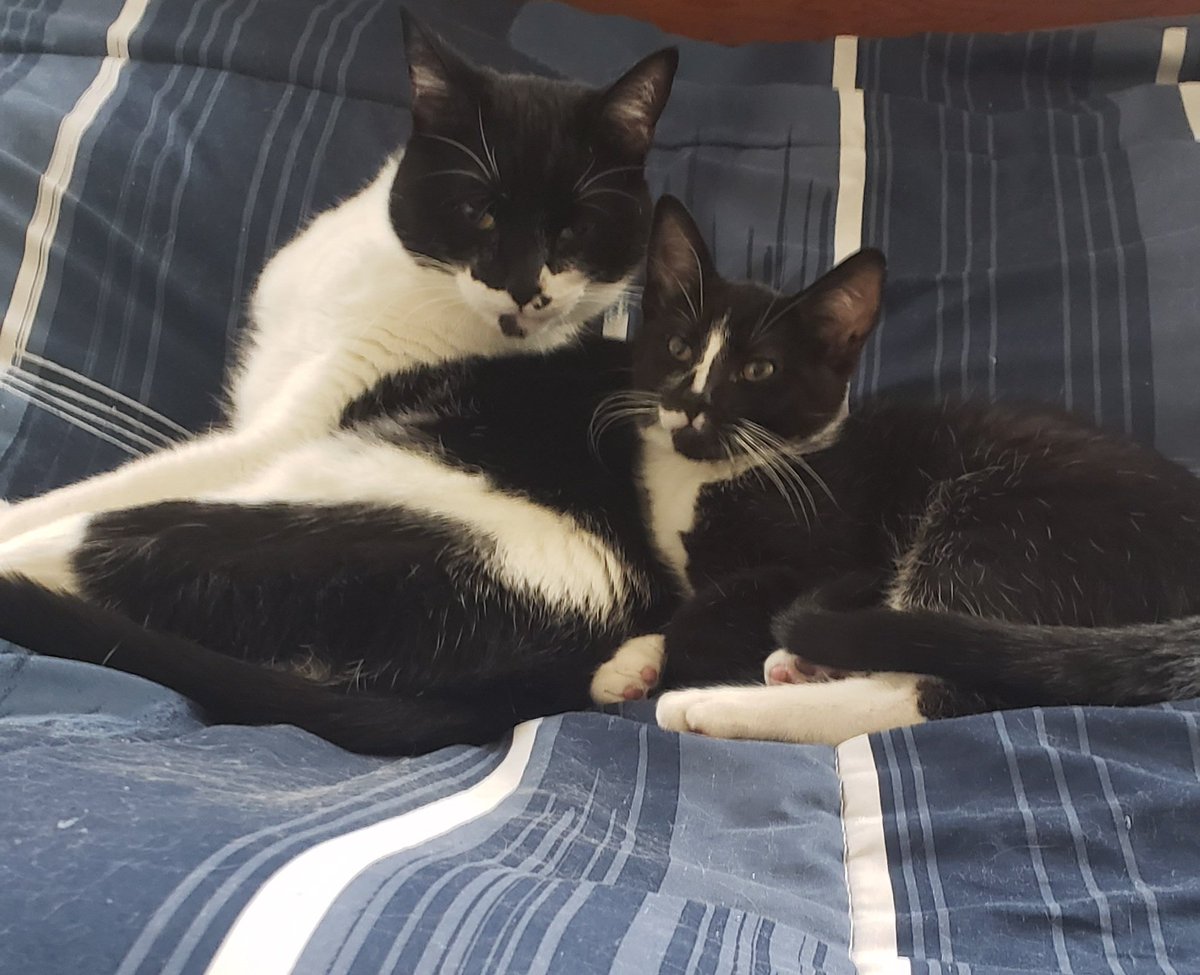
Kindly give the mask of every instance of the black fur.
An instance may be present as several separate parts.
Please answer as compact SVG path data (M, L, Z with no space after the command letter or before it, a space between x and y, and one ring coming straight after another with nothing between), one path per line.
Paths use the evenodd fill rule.
M701 490L694 529L686 538L689 580L697 593L666 627L667 683L677 685L731 677L761 679L762 660L782 645L811 663L843 670L926 673L922 707L928 717L1032 704L1136 704L1200 695L1200 486L1188 471L1143 447L1053 410L967 403L938 405L880 399L863 403L820 445L782 461L788 469L772 478L752 473ZM646 292L656 300L639 335L635 374L640 387L674 410L693 395L712 421L698 436L673 438L678 453L703 458L746 453L733 432L738 421L754 420L786 447L817 435L836 415L855 356L878 314L882 267L875 256L852 258L801 295L790 298L717 278L696 228L676 204L667 201L655 219ZM684 333L698 349L712 321L723 318L733 333L729 353L717 362L704 394L691 393L686 364L665 353L671 336ZM738 381L746 362L767 358L776 369L767 382ZM753 336L764 307L791 308L771 334ZM673 254L700 270L694 282L668 268Z
M488 576L479 549L462 530L399 508L367 505L260 504L175 501L94 517L72 561L83 600L52 595L17 580L0 584L3 635L43 652L103 663L162 682L196 700L218 719L250 723L288 721L356 750L407 753L493 738L521 719L589 705L588 684L595 667L627 637L661 625L670 596L645 539L632 470L633 432L613 430L590 452L591 420L601 399L629 384L629 350L593 338L574 348L543 356L480 359L417 371L385 381L345 410L343 430L438 454L446 464L484 471L494 483L579 519L622 555L634 584L626 601L606 617L550 609ZM642 166L678 60L672 49L649 56L606 89L495 72L470 65L445 44L406 17L406 47L413 86L413 132L392 186L389 217L400 240L421 261L461 271L540 309L539 270L577 270L594 283L624 280L641 262L650 210ZM514 315L497 322L508 334L522 334Z
M393 226L407 249L420 257L465 269L489 287L507 291L522 306L539 297L539 271L577 269L593 281L614 282L630 274L641 261L652 208L642 168L659 115L666 103L679 55L671 48L650 55L605 90L531 76L504 75L468 63L450 47L408 18L405 27L413 90L413 132L393 184L390 209ZM499 322L501 328L512 329L512 320Z
M586 706L592 671L628 636L661 626L671 597L643 532L633 475L634 431L613 430L590 449L588 433L593 413L604 396L628 384L629 347L593 337L579 346L540 357L477 360L423 370L387 381L347 409L343 426L412 446L414 438L438 445L450 463L486 470L496 482L582 520L619 550L641 584L622 613L600 622L573 612L557 613L493 583L458 531L397 509L357 506L169 502L96 516L73 560L85 599L147 630L108 664L160 681L234 721L287 720L359 750L421 752L453 740L485 740L519 719ZM367 719L341 704L309 708L308 702L343 698L391 698L395 718L372 740ZM87 660L110 647L100 638L62 644L38 636L35 649ZM323 690L293 695L297 678L268 671L252 681L238 662L302 672ZM40 631L14 598L15 621L6 622L5 637L22 642ZM253 696L228 696L231 682L258 688L261 715L253 710ZM80 605L72 613L83 629L96 617L96 609Z
M325 686L295 675L216 653L188 640L139 625L126 616L76 598L52 592L26 579L0 577L0 611L6 638L44 655L109 666L162 683L203 704L211 720L257 726L286 722L303 728L355 752L395 755L418 754L451 744L483 744L500 736L517 722L543 713L554 703L539 694L543 687L534 681L528 690L513 681L482 690L469 688L408 694L368 692L347 693L345 688Z

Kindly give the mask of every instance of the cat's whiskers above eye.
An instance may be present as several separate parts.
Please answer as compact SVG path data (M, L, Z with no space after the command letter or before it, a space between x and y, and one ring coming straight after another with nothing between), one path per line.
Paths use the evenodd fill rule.
M421 133L421 137L444 143L459 150L470 158L477 166L484 182L490 185L496 177L491 167L484 162L477 153L461 142L453 138L434 133Z
M489 187L493 184L483 176L476 172L462 169L443 169L424 174L419 179L423 180L446 176L460 176L471 179Z
M611 167L593 175L588 176L594 164L594 158L575 184L574 189L578 192L582 193L601 179L627 172L641 172L644 167L631 165Z
M491 174L497 184L501 183L502 179L499 171L494 152L490 146L486 136L482 114L482 105L478 105L478 121L481 144L486 158L489 164Z
M597 187L579 193L578 202L582 203L591 197L605 194L623 196L636 204L641 202L637 196L626 191L611 187Z

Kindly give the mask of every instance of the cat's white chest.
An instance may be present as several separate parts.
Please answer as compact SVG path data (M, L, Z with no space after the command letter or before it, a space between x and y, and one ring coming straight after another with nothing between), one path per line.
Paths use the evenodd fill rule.
M698 463L682 457L671 448L669 442L663 443L656 437L644 443L642 451L641 478L646 497L648 519L653 540L660 556L672 570L687 594L692 591L687 572L689 557L684 539L696 526L697 507L701 492L707 485L730 479L734 474L727 463Z

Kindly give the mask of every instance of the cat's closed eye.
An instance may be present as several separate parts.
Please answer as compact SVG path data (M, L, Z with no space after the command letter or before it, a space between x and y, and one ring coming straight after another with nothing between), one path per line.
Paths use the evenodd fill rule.
M771 361L766 359L753 359L746 363L741 372L742 379L752 382L765 380L774 374L776 370L775 364Z
M693 356L693 351L688 341L679 335L672 335L669 339L667 344L668 352L676 359L682 362L690 362Z

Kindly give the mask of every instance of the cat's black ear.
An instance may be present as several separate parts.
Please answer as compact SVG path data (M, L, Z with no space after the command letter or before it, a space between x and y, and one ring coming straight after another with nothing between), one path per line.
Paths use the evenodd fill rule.
M444 117L461 90L465 79L475 74L463 57L420 22L406 9L402 8L401 12L412 93L412 114L415 128L419 130L433 126L439 118Z
M675 308L689 311L694 316L703 306L704 281L715 273L711 256L699 230L685 206L673 196L665 195L656 203L647 249L647 260L643 299L643 306L647 317Z
M605 128L632 157L642 160L650 149L656 125L669 97L679 58L677 48L668 48L645 57L602 93L599 115L600 122Z
M802 295L796 306L806 322L815 324L826 347L829 364L839 373L848 376L856 367L864 343L877 324L880 316L886 272L886 261L882 252L874 249L864 249L850 256L808 288Z

